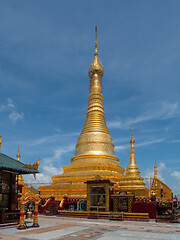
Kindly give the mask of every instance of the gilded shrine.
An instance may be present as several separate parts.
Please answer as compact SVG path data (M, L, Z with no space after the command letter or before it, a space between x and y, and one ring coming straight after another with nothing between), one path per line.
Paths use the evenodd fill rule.
M132 134L130 141L130 159L124 175L123 176L120 183L119 184L118 188L120 192L130 192L134 194L136 196L147 196L149 195L149 191L146 187L145 185L147 185L143 182L143 178L140 175L140 174L135 158L135 147L134 145L135 141L133 135L133 131Z
M156 165L155 175L149 191L140 174L135 158L135 148L134 144L135 142L133 132L130 141L130 159L126 171L121 166L118 159L115 154L113 141L107 127L104 115L105 115L103 106L102 85L102 80L104 73L103 67L98 58L97 41L97 27L96 27L94 60L89 69L90 87L90 93L88 99L88 108L84 125L81 133L78 138L75 150L75 154L69 165L63 167L64 174L52 176L52 185L44 186L39 187L41 198L48 199L53 195L57 201L61 201L64 196L77 199L85 199L89 193L87 191L87 187L85 183L100 180L105 181L109 181L112 185L114 197L114 203L123 200L123 196L131 201L133 197L131 196L152 197L166 197L171 198L172 192L168 186L157 178L157 167Z
M52 177L53 184L46 186L41 186L39 189L41 193L41 197L45 198L50 197L52 193L57 200L61 200L65 194L69 194L73 197L86 197L87 193L86 184L84 184L85 181L92 180L97 176L99 176L105 180L109 180L113 183L117 183L121 180L124 170L119 163L119 159L115 156L113 140L108 130L105 120L104 115L102 89L102 79L104 72L103 67L99 60L98 56L97 43L97 28L96 31L96 35L94 59L92 64L89 69L90 87L90 92L88 100L88 108L85 121L84 126L76 144L75 154L71 161L70 165L63 167L64 173L60 175L56 175Z

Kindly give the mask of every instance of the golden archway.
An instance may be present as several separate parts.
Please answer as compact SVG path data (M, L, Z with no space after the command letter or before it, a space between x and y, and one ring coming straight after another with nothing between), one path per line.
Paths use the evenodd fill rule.
M35 205L34 212L34 216L33 223L32 227L39 227L38 220L38 206L41 200L39 196L39 194L36 194L30 191L29 190L26 194L22 195L22 197L20 199L20 220L18 229L26 229L24 217L25 209L26 204L30 201L34 203Z

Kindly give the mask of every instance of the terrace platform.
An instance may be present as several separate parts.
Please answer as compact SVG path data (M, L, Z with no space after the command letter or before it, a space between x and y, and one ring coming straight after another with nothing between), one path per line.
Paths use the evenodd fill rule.
M170 224L164 223L146 222L112 221L105 219L95 219L73 218L50 216L39 216L39 220L40 228L31 228L24 230L19 230L15 227L5 228L0 228L0 239L9 240L24 240L29 239L50 240L54 239L69 240L107 240L114 240L118 239L125 240L133 239L144 240L149 239L153 240L162 239L168 240L173 239L180 240L180 224Z

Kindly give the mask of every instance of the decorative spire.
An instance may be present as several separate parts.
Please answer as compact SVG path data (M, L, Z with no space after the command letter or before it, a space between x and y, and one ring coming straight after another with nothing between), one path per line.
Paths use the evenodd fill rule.
M90 93L88 99L88 108L85 121L84 126L80 135L77 142L76 148L75 157L81 156L85 156L94 155L111 156L115 157L113 140L109 133L108 129L106 124L104 114L105 116L103 105L102 86L103 68L98 58L97 43L97 25L95 31L95 51L93 63L89 69L90 85Z
M155 160L154 171L154 176L153 181L150 188L151 192L151 194L154 198L155 197L159 196L158 189L158 185L157 170L157 165ZM160 185L159 186L160 188Z
M97 42L97 25L95 28L95 48L94 59L92 64L89 69L89 74L90 80L96 72L97 73L101 76L101 79L104 73L103 68L103 67L98 58Z
M133 135L134 125L131 125L132 133L132 137Z
M0 136L0 150L1 148L2 141L1 138L3 136Z
M157 165L155 160L154 173L154 179L157 179Z
M133 136L133 132L134 128L132 125L132 133L130 141L130 159L126 170L126 174L140 174L135 158L135 152L134 145L135 141Z
M119 187L121 191L129 191L135 193L135 195L140 196L138 195L144 193L144 196L146 196L148 191L146 187L144 186L147 185L143 182L143 178L140 175L140 174L135 158L135 152L134 145L135 141L133 135L134 126L130 126L132 127L132 132L130 142L130 158L125 174L122 178L121 183L120 181Z
M103 68L100 62L99 63L97 48L97 27L96 25L95 32L95 51L94 60L90 68L89 69L90 85L89 106L88 108L86 121L84 127L82 131L82 133L93 132L102 132L107 133L109 134L104 117L103 101L102 90L102 86Z
M20 158L21 156L19 150L19 144L18 147L18 151L17 155L17 159L20 163Z
M96 24L95 31L95 55L98 55L97 46L97 26Z

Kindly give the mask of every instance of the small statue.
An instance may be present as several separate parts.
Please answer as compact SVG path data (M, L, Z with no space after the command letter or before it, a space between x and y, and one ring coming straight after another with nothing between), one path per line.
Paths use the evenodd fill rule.
M98 205L99 206L104 206L105 204L105 199L102 194L99 200Z

